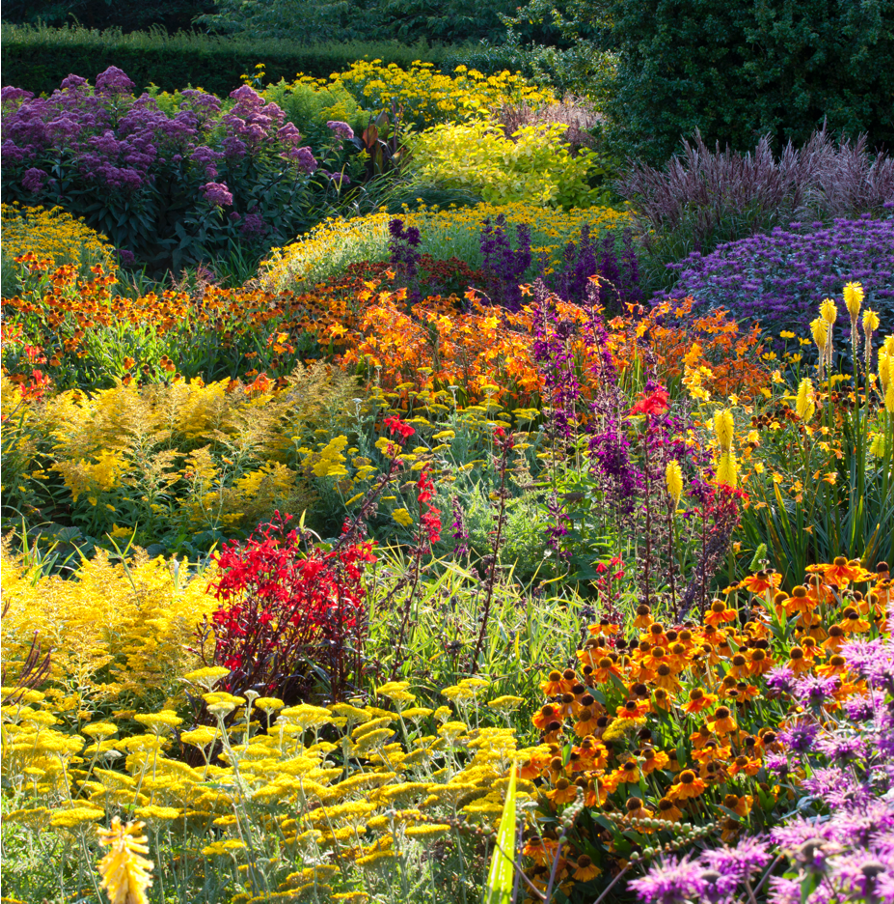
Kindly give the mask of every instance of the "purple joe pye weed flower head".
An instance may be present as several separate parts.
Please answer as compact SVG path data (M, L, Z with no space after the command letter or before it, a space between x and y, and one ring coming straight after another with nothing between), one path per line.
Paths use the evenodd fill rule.
M341 121L327 121L326 125L333 133L335 137L344 140L352 140L355 136L352 128L348 123Z
M233 196L225 184L221 183L209 182L204 185L200 189L208 202L214 206L221 207L233 206Z

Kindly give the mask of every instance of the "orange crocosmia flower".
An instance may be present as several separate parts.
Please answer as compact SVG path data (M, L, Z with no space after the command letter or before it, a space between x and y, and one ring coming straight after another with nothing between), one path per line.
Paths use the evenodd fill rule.
M735 609L730 609L722 599L713 600L704 620L706 624L715 626L729 622L735 621L737 617L737 613Z
M706 694L701 688L694 688L689 693L689 700L684 708L684 712L691 715L700 713L704 709L713 705L717 700L717 696L713 694Z
M671 786L666 796L673 801L686 800L700 796L706 790L706 783L693 771L689 769L685 769L679 774L677 783Z

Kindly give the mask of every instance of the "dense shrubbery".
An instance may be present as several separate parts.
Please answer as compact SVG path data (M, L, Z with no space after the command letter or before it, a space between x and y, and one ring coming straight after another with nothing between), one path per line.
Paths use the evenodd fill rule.
M889 100L894 90L894 11L890 4L863 2L829 4L823 0L809 0L796 6L782 1L729 5L719 0L705 0L681 10L679 4L665 0L613 0L607 13L618 52L617 74L612 83L607 110L620 136L635 154L659 164L673 152L681 136L690 137L698 129L710 146L717 140L740 151L753 146L760 136L768 133L781 145L786 141L804 142L827 119L830 130L854 136L867 131L871 146L894 143L894 129Z

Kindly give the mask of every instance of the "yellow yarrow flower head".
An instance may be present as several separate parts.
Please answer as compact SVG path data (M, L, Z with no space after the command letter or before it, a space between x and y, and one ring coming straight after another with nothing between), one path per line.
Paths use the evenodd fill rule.
M672 460L667 463L666 470L666 484L668 492L673 501L675 506L677 506L681 497L683 488L683 482L682 471L679 462L675 460Z
M809 378L805 378L800 381L796 403L796 410L800 418L806 422L810 420L815 412L815 395L813 383Z
M149 874L155 864L141 855L148 853L147 838L140 833L145 823L137 822L122 825L119 817L115 816L109 829L98 829L100 845L111 848L99 863L99 870L102 877L101 885L108 893L110 904L147 904L146 890L153 884Z
M727 452L730 450L734 434L734 421L732 413L729 409L723 409L715 413L713 421L714 431L722 451Z
M843 293L844 301L851 318L852 323L855 324L857 320L864 296L864 291L862 285L858 282L850 282L844 286Z

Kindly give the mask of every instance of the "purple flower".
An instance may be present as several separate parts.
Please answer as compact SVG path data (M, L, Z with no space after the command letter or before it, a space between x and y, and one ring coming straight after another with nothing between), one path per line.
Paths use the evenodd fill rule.
M777 695L790 694L793 692L795 685L795 677L793 671L787 666L777 666L767 672L765 680L766 687L772 691Z
M682 904L702 894L705 884L702 878L703 867L697 862L668 855L662 863L653 865L643 878L630 881L627 886L636 892L642 904Z
M299 168L308 175L313 174L316 170L318 165L310 147L306 146L296 149L296 158Z
M838 685L838 679L833 676L824 678L819 676L808 675L800 678L795 686L795 697L804 706L820 705L832 696Z
M200 190L204 195L207 201L214 206L223 207L232 206L233 202L233 195L224 183L209 182L202 186Z
M277 131L277 138L283 143L291 145L297 145L301 138L300 133L296 126L292 123L288 122Z
M328 129L332 130L335 136L341 139L350 140L354 138L354 133L350 125L345 122L339 121L328 121L326 124Z
M130 80L122 70L114 66L110 66L96 77L95 84L96 90L102 93L111 94L123 94L131 92L134 87L134 83Z
M37 168L29 168L25 173L22 180L22 186L28 191L34 193L39 193L43 190L45 181L50 177L45 171Z
M766 841L746 837L739 841L735 847L728 847L707 851L702 858L702 863L724 876L734 877L737 881L744 881L765 868L772 858Z
M778 736L779 742L788 750L799 753L804 753L811 749L817 736L819 728L816 723L801 720L781 731Z
M126 249L117 249L117 254L122 265L127 266L134 264L135 258L134 254L130 251Z
M239 230L242 235L249 238L261 237L267 233L268 229L263 217L256 213L248 213L242 220Z

